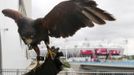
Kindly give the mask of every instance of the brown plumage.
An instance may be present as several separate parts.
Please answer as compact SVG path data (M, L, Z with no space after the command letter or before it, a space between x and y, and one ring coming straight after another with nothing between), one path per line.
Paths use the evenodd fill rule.
M49 48L48 43L49 45L49 36L58 38L60 37L64 37L62 38L68 37L74 35L76 31L83 27L93 27L94 25L94 23L101 25L106 23L106 20L110 21L114 21L115 20L110 14L103 10L97 7L97 5L95 1L91 0L71 0L67 1L64 1L55 6L45 17L34 20L23 15L17 11L10 9L4 9L2 12L4 15L9 17L13 19L14 19L18 26L18 31L23 40L28 46L32 48L36 51L38 57L40 55L39 48L38 50L37 44L41 42L40 41L44 40L47 47L48 48Z

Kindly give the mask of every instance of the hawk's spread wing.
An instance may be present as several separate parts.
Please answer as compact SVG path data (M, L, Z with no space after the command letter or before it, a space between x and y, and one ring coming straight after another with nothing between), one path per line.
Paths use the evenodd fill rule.
M66 37L71 36L78 30L83 27L89 26L87 27L93 27L94 25L94 23L101 24L99 25L105 24L105 20L107 20L111 21L116 20L111 16L112 15L97 7L97 6L96 2L92 0L72 0L70 1L65 1L60 3L53 8L44 18L44 26L48 28L49 34L50 36L55 37Z

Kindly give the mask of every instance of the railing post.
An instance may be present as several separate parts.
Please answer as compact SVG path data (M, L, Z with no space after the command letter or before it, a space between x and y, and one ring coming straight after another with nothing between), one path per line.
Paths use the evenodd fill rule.
M19 69L16 70L16 75L19 75Z
M2 75L2 69L0 69L0 75Z
M68 75L68 71L67 72L66 70L65 75Z

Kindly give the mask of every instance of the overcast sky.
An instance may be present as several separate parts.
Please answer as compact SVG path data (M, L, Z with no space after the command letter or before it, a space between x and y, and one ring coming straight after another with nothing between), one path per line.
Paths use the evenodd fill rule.
M84 28L78 31L75 35L70 38L67 38L67 40L76 40L76 41L80 40L84 40L86 38L89 40L100 40L109 39L126 38L134 38L134 0L96 0L97 4L98 2L98 7L99 7L106 10L112 14L114 15L117 20L113 22L109 22L104 26L99 26L97 25L93 28ZM9 28L9 32L5 32L3 38L2 42L3 46L3 53L4 61L3 59L4 65L4 66L13 67L15 67L12 63L13 63L18 66L15 66L17 67L22 65L26 63L22 63L22 64L15 63L16 61L19 62L24 62L24 60L22 60L19 58L17 57L25 58L22 56L25 56L25 50L21 50L18 42L20 42L19 40L19 36L16 36L17 34L14 30L12 34L12 32ZM55 5L62 1L63 0L32 0L32 17L35 18L42 17L46 15ZM9 23L13 24L14 23L13 20L8 22L9 19L5 17L3 20L3 17L1 21L3 21L1 25L6 25L11 27ZM60 45L64 45L64 47L66 43L65 42L66 40L60 39L64 41L64 43L65 44L58 42L61 40L57 39L59 40L51 40L57 42L56 46L59 45L58 48ZM1 6L8 7L10 3L5 1L9 1L7 0L0 0L6 4L3 4L2 2ZM11 6L16 7L17 2L16 4L15 4ZM13 3L17 1L18 0L13 0ZM130 51L129 51L131 54L134 53L134 52ZM134 50L134 48L132 47L130 48L133 48L129 50ZM68 43L68 45L73 44L73 43ZM133 43L131 43L131 46L134 46L133 45ZM6 58L9 59L11 60L6 60ZM73 42L75 43L79 44L77 42ZM5 19L8 19L6 22ZM13 35L15 32L15 36ZM18 39L18 40L16 39L17 37ZM9 61L10 63L8 63ZM17 54L14 54L15 53ZM15 58L16 57L18 58ZM15 61L12 61L13 60Z
M112 14L113 14L113 15L117 20L113 22L109 22L104 26L99 26L97 25L93 28L84 28L78 31L73 37L67 39L70 40L84 40L86 38L89 40L98 39L96 40L107 39L126 38L134 38L134 0L94 0L98 3L98 7L102 8L102 9L106 10ZM32 12L33 18L43 17L44 16L57 4L62 1L64 0L32 0Z

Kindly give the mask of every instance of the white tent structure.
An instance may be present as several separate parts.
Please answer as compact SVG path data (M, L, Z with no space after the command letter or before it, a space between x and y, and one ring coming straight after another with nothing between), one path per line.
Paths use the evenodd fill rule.
M0 69L25 69L28 65L29 64L26 58L26 50L22 49L20 42L20 40L17 30L17 26L13 20L4 16L1 12L3 9L8 8L14 9L18 10L19 8L19 0L0 0L0 31L1 35L0 36L1 36L0 41L1 39L1 45L0 54L1 52L0 56L2 56L0 60L1 67ZM31 4L32 6L31 2L32 4L31 0L23 0L24 2L25 8L27 15L27 16L31 16Z

